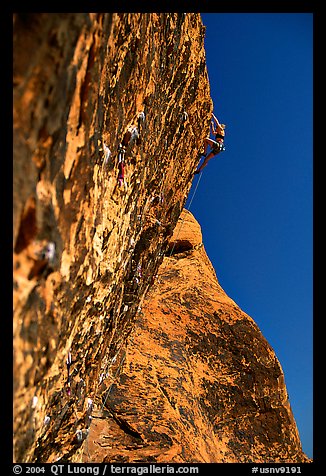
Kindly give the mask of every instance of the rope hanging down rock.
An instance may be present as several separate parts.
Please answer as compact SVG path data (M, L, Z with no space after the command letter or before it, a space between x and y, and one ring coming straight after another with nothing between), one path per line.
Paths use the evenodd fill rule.
M192 196L190 200L188 208L189 212L194 198L196 194L203 172L200 172L198 180L196 185ZM177 236L175 238L173 246L168 257L172 257L171 256L173 253L176 245L177 239L182 229L185 219L186 218L183 218L180 225Z

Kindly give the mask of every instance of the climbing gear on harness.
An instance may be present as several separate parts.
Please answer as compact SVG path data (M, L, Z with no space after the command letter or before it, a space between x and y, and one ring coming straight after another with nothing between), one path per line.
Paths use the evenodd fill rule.
M213 150L214 154L216 154L225 150L225 147L223 142L219 140L219 141L216 142L212 148L212 152Z
M66 360L67 372L67 392L69 396L71 393L70 384L70 380L71 376L70 375L70 369L72 362L71 353L69 350L68 355Z
M124 161L124 157L126 150L126 149L120 142L118 149L118 162L119 164Z
M66 362L66 364L69 372L70 365L71 367L72 361L71 353L69 350Z

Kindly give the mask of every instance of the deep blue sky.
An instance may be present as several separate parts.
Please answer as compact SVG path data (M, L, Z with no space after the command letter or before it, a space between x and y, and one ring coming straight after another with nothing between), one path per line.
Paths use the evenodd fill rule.
M283 368L291 406L297 423L304 451L309 457L313 457L312 426L312 330L313 308L312 276L313 158L312 140L313 62L313 15L301 13L224 13L201 14L206 30L205 46L208 72L215 115L226 125L226 151L211 160L204 170L190 209L202 226L204 245L215 269L221 286L240 307L254 319L274 350ZM192 198L198 177L196 175L188 200Z

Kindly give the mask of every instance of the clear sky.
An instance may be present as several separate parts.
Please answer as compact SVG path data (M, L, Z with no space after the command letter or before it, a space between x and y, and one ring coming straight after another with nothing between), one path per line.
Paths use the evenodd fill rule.
M206 29L205 46L208 72L215 115L226 125L226 150L211 160L204 170L190 209L202 226L204 245L223 289L241 308L253 318L274 350L283 369L291 406L299 430L304 452L313 458L312 425L313 397L312 387L313 359L312 326L313 314L312 261L313 221L313 119L313 15L308 13L206 13L201 16ZM195 176L187 204L191 198L199 176Z

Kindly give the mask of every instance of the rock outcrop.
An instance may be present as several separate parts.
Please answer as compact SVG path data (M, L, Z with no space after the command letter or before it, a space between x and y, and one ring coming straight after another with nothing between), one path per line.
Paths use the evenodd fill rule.
M302 451L299 437L290 406L281 367L272 349L261 333L254 321L227 296L221 287L203 246L200 227L190 212L184 210L171 241L171 249L161 266L157 281L147 294L124 353L122 365L108 379L91 428L88 448L84 455L84 461L147 462L300 462L308 461Z
M212 108L205 58L204 29L199 14L103 14L40 14L22 13L14 15L14 244L14 462L113 461L273 461L304 461L279 363L255 324L223 293L201 245L200 229L189 214L182 215L182 225L171 240L188 194L204 137L208 134ZM199 283L201 271L206 281Z
M132 329L137 311L161 262L189 191L198 152L208 131L212 107L205 60L204 29L199 14L25 14L14 14L14 354L14 448L16 461L78 460L82 445L80 434L87 431L87 401L96 396L101 374L107 372ZM119 143L127 142L124 152L125 176L119 187ZM66 392L67 369L66 361L69 351L72 357L71 374L71 397ZM137 127L139 138L126 142L129 127Z

